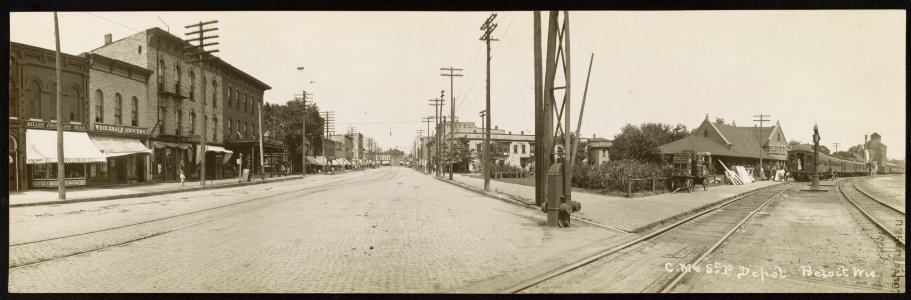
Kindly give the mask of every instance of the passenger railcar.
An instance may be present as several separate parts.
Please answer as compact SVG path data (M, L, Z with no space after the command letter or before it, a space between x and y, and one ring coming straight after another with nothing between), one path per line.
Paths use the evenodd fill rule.
M835 172L836 176L857 176L868 175L868 165L864 162L851 159L838 158L821 153L819 153L819 162L817 172L821 178L830 178L830 170ZM800 181L809 181L812 175L814 154L813 145L802 144L792 146L788 153L788 171L795 180Z

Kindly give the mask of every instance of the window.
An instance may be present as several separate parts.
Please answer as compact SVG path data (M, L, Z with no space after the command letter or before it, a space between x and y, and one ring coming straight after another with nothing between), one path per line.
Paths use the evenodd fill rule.
M238 120L236 121L235 122L236 127L235 131L231 132L230 134L238 136L238 138L242 138L241 137L239 133L242 129L240 125L240 121Z
M182 78L181 67L179 63L175 65L176 77L178 86L180 85Z
M103 115L104 107L103 93L100 89L95 91L95 122L98 123L104 123L104 117L103 119L104 113Z
M158 67L157 81L158 81L159 90L163 89L163 87L165 83L165 74L166 66L164 60L159 60Z
M175 128L175 135L179 135L181 134L182 124L182 111L178 109L176 112L177 125Z
M140 46L142 45L138 46L138 54L141 54L142 52L142 46Z
M138 100L134 95L131 100L131 125L134 126L138 126Z
M191 135L194 134L195 134L196 122L196 115L194 110L191 110L191 112L189 116L190 118L190 129L189 131Z
M161 106L159 110L159 112L158 119L159 119L161 123L160 124L159 132L165 132L167 110L165 106Z
M214 116L213 117L213 132L212 139L213 141L217 141L218 123L218 118Z
M247 111L248 100L248 96L246 92L244 93L243 102L243 110L246 111Z
M227 124L228 125L228 129L226 133L230 136L231 135L233 135L233 121L230 117Z
M518 145L513 145L513 149L514 151L512 152L517 153L518 153Z
M41 88L40 84L36 81L32 81L29 85L27 92L28 93L29 109L28 114L29 118L38 119L42 119L41 102Z
M70 101L68 112L69 110L69 116L70 122L82 122L82 103L80 100L80 94L78 89L74 88L71 91L69 98L69 103Z
M521 144L522 154L526 154L526 145L523 144L522 146Z
M229 93L228 98L228 107L232 107L233 105L234 90L233 88L229 86L228 89Z
M708 137L708 131L706 128L704 131L704 137Z
M782 136L780 132L779 131L777 140L780 142L782 138Z
M189 73L190 86L189 97L191 101L195 101L195 75L194 71L191 70Z
M209 120L207 115L204 115L204 120L203 125L204 127L208 125L208 122ZM206 136L202 136L203 139L205 139L208 137ZM203 131L203 135L205 132L206 131Z
M212 89L213 89L212 93L212 97L213 103L217 103L217 94L218 90L217 87L217 83L215 79L213 77L212 84ZM217 105L216 106L217 108Z
M118 93L116 94L115 95L115 121L117 125L122 125L122 117L123 109L122 96Z
M201 93L202 97L203 105L207 105L206 93L207 81L204 75L202 78L202 91ZM213 104L216 108L217 106L214 101Z

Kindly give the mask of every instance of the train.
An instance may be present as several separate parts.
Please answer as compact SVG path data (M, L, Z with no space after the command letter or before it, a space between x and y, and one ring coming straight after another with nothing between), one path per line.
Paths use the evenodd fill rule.
M852 159L848 159L835 157L821 153L819 153L819 163L817 172L821 179L827 179L831 177L832 171L839 177L844 176L861 176L868 175L875 165ZM797 181L810 181L812 177L814 153L813 149L813 145L803 144L792 146L788 153L788 159L787 168L792 177ZM887 171L897 171L899 168L895 168ZM881 171L886 171L890 168L885 168Z

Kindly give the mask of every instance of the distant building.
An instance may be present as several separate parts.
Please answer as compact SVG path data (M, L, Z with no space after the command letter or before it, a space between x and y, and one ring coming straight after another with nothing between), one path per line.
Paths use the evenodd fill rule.
M718 124L710 122L706 114L706 119L695 129L691 135L670 143L658 147L666 157L685 150L697 152L708 152L712 154L716 173L724 170L719 161L723 162L729 169L734 165L757 166L761 156L767 171L771 165L784 166L787 159L788 143L779 123L771 127L739 127L730 125Z
M881 142L881 137L878 133L874 133L870 136L870 140L865 143L865 147L869 153L869 158L871 162L875 162L879 166L884 166L888 162L887 151L887 146Z
M591 164L596 166L609 161L609 152L612 147L612 142L606 139L602 138L598 138L593 136L593 138L588 140L588 142L586 145L588 154L587 159L587 163Z
M497 146L498 153L491 153L495 164L505 164L528 169L533 161L535 136L531 134L527 135L522 131L517 134L500 129L496 126L491 130L490 141ZM485 137L483 128L476 127L474 122L456 122L455 139L467 139L470 153L470 160L468 164L462 163L453 165L456 172L479 172L481 165L480 157L483 153L483 146ZM440 124L437 129L444 138L442 139L444 147L448 147L449 125ZM429 154L435 155L436 151L433 137L425 140L425 148Z

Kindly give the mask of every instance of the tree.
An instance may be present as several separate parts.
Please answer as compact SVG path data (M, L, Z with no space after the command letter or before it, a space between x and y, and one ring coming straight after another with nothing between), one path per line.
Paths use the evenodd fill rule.
M620 133L614 136L613 146L614 150L610 154L612 160L627 159L632 159L645 162L661 162L661 153L658 147L658 141L644 132L638 127L629 123L622 127Z
M850 152L846 151L837 151L832 154L832 156L847 159L854 159L854 155Z
M788 142L789 146L793 146L802 144L802 142L798 140L793 140L793 139Z
M307 140L310 146L308 148L308 155L318 155L322 153L324 121L319 112L319 107L314 104L310 104L305 108L301 100L297 99L286 102L286 104L266 104L263 109L263 119L265 130L269 130L274 138L281 138L289 148L289 157L293 164L299 169L301 164L301 157L302 141L301 130L302 124L301 116L306 115L306 130Z
M727 125L725 122L725 119L720 117L715 117L714 123L716 124Z
M575 164L581 164L587 157L587 149L588 141L584 140L580 141L577 150L574 161ZM557 136L554 140L554 145L563 145L564 141L564 136L561 132L561 134ZM570 135L574 144L577 140L575 133L571 132Z
M857 144L859 145L852 146L849 148L848 148L847 152L852 153L863 155L864 151L864 145L862 144Z
M830 155L831 154L829 149L824 145L819 145L819 153L826 154L826 155Z

